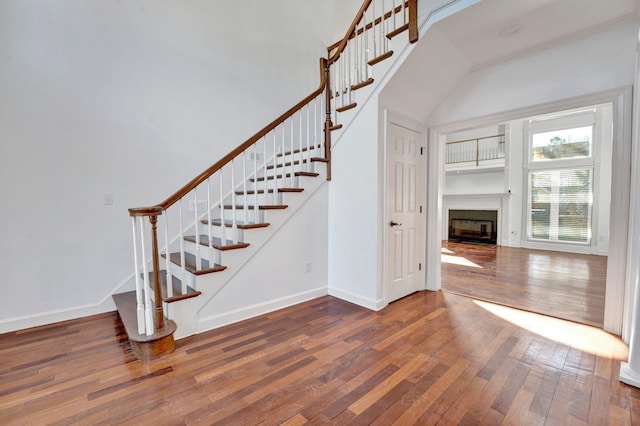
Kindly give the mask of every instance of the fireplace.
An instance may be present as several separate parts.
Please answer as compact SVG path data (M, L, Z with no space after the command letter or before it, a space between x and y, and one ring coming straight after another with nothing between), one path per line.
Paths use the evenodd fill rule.
M458 242L467 242L497 245L497 210L449 210L449 227L448 240Z

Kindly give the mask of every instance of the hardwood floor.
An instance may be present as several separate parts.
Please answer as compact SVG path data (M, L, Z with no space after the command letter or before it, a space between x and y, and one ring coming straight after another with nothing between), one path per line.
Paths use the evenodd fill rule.
M479 299L600 327L603 327L607 257L603 256L586 255L517 248L448 242L443 242L442 259L442 290Z
M158 360L140 361L133 356L115 312L0 336L0 425L89 424L143 424L298 425L307 424L418 425L577 424L640 424L640 390L618 382L619 362L627 359L627 347L617 338L595 328L495 305L443 292L419 292L398 301L377 313L328 296L260 317L177 341L175 352Z

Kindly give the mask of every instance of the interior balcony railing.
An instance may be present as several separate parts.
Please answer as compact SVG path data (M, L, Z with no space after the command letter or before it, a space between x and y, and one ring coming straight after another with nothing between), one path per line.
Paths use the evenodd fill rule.
M490 160L504 160L505 156L505 135L503 134L489 136L462 140L447 142L446 147L445 162L447 166L455 167L456 166L470 166L481 167L483 163L496 162Z

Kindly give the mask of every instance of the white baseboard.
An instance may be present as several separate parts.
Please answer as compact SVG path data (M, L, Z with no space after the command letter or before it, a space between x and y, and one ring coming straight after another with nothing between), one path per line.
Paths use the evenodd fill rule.
M371 310L378 311L385 307L386 305L382 299L376 300L369 299L353 293L338 289L329 287L328 294L341 299L355 304L366 308Z
M0 320L0 333L6 333L24 329L46 325L93 315L99 314L116 310L115 304L109 295L108 298L99 303L95 304L52 311L41 313L35 315L12 318Z
M261 315L314 299L327 295L327 287L319 288L254 305L227 312L199 320L197 326L197 332L200 333Z

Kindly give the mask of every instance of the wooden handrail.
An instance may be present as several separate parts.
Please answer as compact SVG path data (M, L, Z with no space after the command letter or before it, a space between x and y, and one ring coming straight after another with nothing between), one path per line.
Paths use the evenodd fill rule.
M348 41L351 37L361 19L368 8L372 1L373 0L365 0L355 17L353 21L342 40L338 43L338 47L332 56L329 57L328 61L328 65L330 65L337 60L342 52L345 48Z
M149 216L161 214L162 211L167 209L190 192L248 148L309 103L309 102L322 93L325 88L326 68L327 59L320 57L320 84L317 89L294 106L273 121L225 156L185 185L164 201L154 206L147 207L129 208L130 216Z
M401 6L397 6L388 12L383 12L383 16L379 17L368 23L365 27L358 30L356 35L356 28L372 1L373 0L365 0L345 35L341 40L334 43L328 47L328 52L336 51L332 55L330 54L328 61L329 65L337 61L344 50L349 40L360 34L366 29L370 29L379 24L385 19L389 19L392 15L394 11L397 12L401 10ZM405 3L407 7L409 16L407 25L409 30L409 41L414 44L418 39L417 14L417 0L406 0Z

